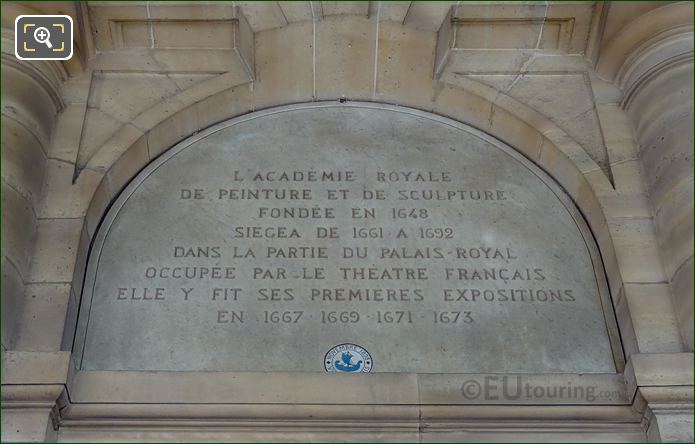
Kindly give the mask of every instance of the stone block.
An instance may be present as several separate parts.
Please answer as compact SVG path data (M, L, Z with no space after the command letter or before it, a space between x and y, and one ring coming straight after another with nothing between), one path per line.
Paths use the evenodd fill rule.
M367 16L370 3L362 1L323 1L321 2L324 15L356 15Z
M183 110L166 119L154 127L140 139L135 143L138 145L146 144L148 151L149 159L154 159L180 141L200 130L201 126L198 113L194 104L193 106Z
M217 2L205 5L205 8L200 8L199 5L193 4L158 3L150 4L150 16L155 19L166 20L180 20L194 17L201 20L233 20L237 18L238 14L238 9L233 7L233 2L225 1L227 2Z
M349 17L329 17L316 23L316 53L315 57L316 97L325 100L331 100L344 97L351 100L369 99L373 96L374 82L374 54L376 38L376 23L364 17L351 16Z
M130 181L133 177L149 163L150 159L148 149L147 139L141 137L122 154L118 159L110 168L107 173L108 179L110 185L111 191L114 195L118 194Z
M2 88L5 92L3 96L3 135L5 126L5 117L9 117L19 121L31 132L32 132L41 143L45 152L47 147L54 121L54 117L60 108L59 100L48 91L45 83L37 81L35 77L29 74L22 69L16 59L3 62L1 67L2 75Z
M600 166L578 142L565 132L562 128L548 120L545 122L540 122L536 126L548 140L549 139L559 152L563 154L571 160L579 171L584 174L591 173L601 168ZM545 129L540 128L545 126Z
M256 82L253 96L254 108L259 109L282 104L308 101L312 99L314 83L312 38L313 26L311 22L293 24L280 30L270 30L256 34Z
M512 76L511 84L503 92L540 113L556 125L581 146L581 150L603 168L607 169L608 159L588 79L583 73L526 73L523 68L519 76Z
M402 22L407 26L430 31L435 31L440 28L446 16L454 2L448 1L433 1L431 2L411 2L410 6Z
M545 139L543 144L539 162L540 166L571 195L582 215L599 240L599 245L603 250L611 245L609 240L598 235L605 225L605 216L601 203L597 197L597 190L604 190L611 187L603 171L597 168L589 171L581 172L571 156L582 152L573 149L577 145L561 146L550 143ZM570 157L563 150L569 148Z
M536 48L540 42L542 49L557 47L557 41L553 42L544 32L545 39L539 41L543 20L514 21L504 20L467 19L463 17L454 17L456 29L454 44L455 48L466 49L497 49L522 48L527 49Z
M655 208L659 207L669 193L680 183L693 177L693 128L692 115L674 122L669 122L669 129L657 135L643 147L642 161L652 204Z
M621 101L623 94L619 87L612 83L601 79L591 70L588 74L590 78L594 100L597 105L597 109L601 105L616 105ZM601 112L599 111L599 119L602 120ZM604 133L604 139L606 136Z
M420 399L420 403L427 405L456 405L469 404L477 406L486 405L554 405L628 404L629 400L623 376L619 374L501 374L430 374L417 374ZM574 387L575 390L558 390L559 387Z
M205 128L225 120L245 114L253 110L253 84L245 84L230 88L196 104L190 108L191 115L196 117L200 129ZM184 134L182 138L188 137L192 133Z
M85 117L86 111L86 103L76 103L68 104L57 118L56 125L51 140L48 151L48 156L55 159L73 163L76 161L80 143L80 138Z
M17 341L20 320L22 315L23 305L24 301L25 287L23 279L16 267L3 254L1 267L2 271L2 291L0 294L1 302L2 324L2 345L3 349L13 349Z
M30 273L27 282L34 283L68 283L72 280L77 249L83 219L43 219L39 220L35 250Z
M180 100L177 93L160 101L142 112L130 121L131 124L144 133L151 129L152 127L186 107L186 104Z
M9 184L17 191L35 208L40 200L41 187L45 168L46 156L39 140L25 127L16 120L2 114L2 148L1 152L2 172L2 179Z
M61 86L62 88L63 98L69 108L71 104L84 105L88 101L89 89L91 83L92 73L90 70L86 70L79 74L66 80ZM70 160L74 161L74 158Z
M128 21L118 23L114 27L120 34L120 41L115 42L119 47L128 48L147 48L152 46L152 38L150 34L150 30L152 27L147 21Z
M45 442L47 436L50 436L49 431L53 432L53 424L49 414L50 410L47 408L33 410L21 409L13 410L3 409L2 416L2 442Z
M692 408L679 411L666 409L657 409L654 413L654 417L656 424L651 423L647 435L648 440L652 442L693 442L695 437L693 432L695 425Z
M82 227L73 276L72 283L73 292L77 297L78 303L83 290L83 285L85 277L87 262L90 252L91 240L94 236L89 234L87 223L85 222Z
M165 74L153 73L140 73L123 72L119 73L109 73L95 74L94 81L88 105L95 108L123 123L131 121L142 112L176 93L178 88Z
M10 258L23 276L28 275L34 243L36 237L37 221L33 209L24 197L3 181L2 186L2 255Z
M633 128L628 115L617 103L609 103L607 104L597 104L596 108L605 144L609 154L610 163L614 164L638 158L638 150Z
M102 173L89 169L82 170L73 184L73 178L75 170L74 164L60 160L48 159L45 180L43 186L43 196L37 212L39 218L45 219L52 218L76 218L85 216L88 206L97 187L103 177Z
M81 371L76 374L71 397L76 402L181 403L184 398L187 402L270 404L302 404L329 403L337 397L341 400L342 408L369 408L371 404L412 404L418 402L417 375L406 373L389 373L362 375L352 374L337 375L315 372L178 372Z
M693 189L694 191L693 177L690 177L675 185L671 191L653 208L655 220L661 243L667 233L663 232L669 230L672 223L688 218L693 206Z
M242 70L248 74L248 80L251 81L255 79L255 68L256 64L255 57L255 37L254 32L243 14L238 14L238 8L234 8L238 18L234 32L235 40L235 51L238 56L235 61L238 69Z
M79 169L86 167L97 153L105 149L104 145L110 137L116 133L124 124L113 117L106 114L97 108L88 106L85 115L85 119L80 142L79 150L77 156L77 165ZM105 171L111 163L102 161L95 164ZM91 165L95 165L94 161Z
M189 49L183 48L163 49L133 48L126 51L111 51L99 54L90 61L91 68L99 71L153 74L170 73L220 73L229 71L238 72L248 72L235 49Z
M222 48L231 49L235 47L235 34L236 22L230 21L219 21L197 20L188 20L166 21L153 22L152 26L153 30L153 42L155 48L199 48L202 50L209 48Z
M286 1L277 1L278 4L281 9L284 16L290 24L302 21L309 21L313 19L315 14L316 19L320 19L322 14L315 10L321 8L320 2L308 2Z
M550 3L546 4L547 8L545 14L547 21L566 19L568 17L572 17L571 24L568 28L561 31L569 34L563 37L568 38L568 44L566 51L573 54L583 53L586 48L589 36L593 10L592 8L588 8L586 4L580 3Z
M258 32L281 27L286 26L288 22L281 8L277 2L237 1L236 4L241 12L247 20L250 26L254 31ZM304 5L307 9L309 5Z
M478 129L488 132L491 124L490 117L493 104L482 97L455 86L444 84L436 90L433 110L436 114L440 114L458 121L469 124Z
M25 300L16 349L26 351L59 351L62 337L70 291L70 284L28 284L25 291Z
M604 200L601 196L610 192L612 188L603 170L596 169L589 172L586 172L582 175L584 180L580 180L573 198L585 220L598 239L599 237L599 231L605 228L607 230L606 214ZM603 244L599 244L600 248L613 248L612 244L607 245Z
M186 107L196 103L226 89L251 82L250 81L248 75L237 71L233 71L220 74L169 74L169 78L178 86L181 91L174 97L179 101ZM170 112L166 113L167 109L163 109L166 119L174 115ZM148 129L155 126L153 123ZM155 123L160 123L160 119Z
M66 382L69 370L70 352L60 351L45 352L25 351L4 351L2 362L2 384L14 385L27 384L45 385L62 384Z
M692 179L683 183L665 198L656 215L655 220L661 256L667 276L671 278L687 259L693 256L693 228L694 224L693 207L693 184Z
M442 78L451 73L473 73L482 74L492 72L496 72L515 73L528 70L528 64L535 59L536 51L532 50L521 50L501 49L493 51L481 51L477 49L451 49L447 58L442 61L438 61L439 72Z
M85 225L89 239L93 237L106 210L116 196L112 192L109 177L104 174L90 201L85 217Z
M541 149L544 139L543 135L535 128L520 119L516 116L504 109L493 105L493 111L490 117L491 124L489 130L491 134L507 143L535 163L539 163L546 168L546 162L541 160ZM547 168L553 169L556 165L548 163ZM555 177L565 177L556 175Z
M369 17L374 18L378 17L380 21L388 21L400 24L403 24L411 4L410 2L388 1L383 1L381 2L370 2L369 9Z
M597 190L597 195L606 218L610 219L629 218L650 218L652 213L645 189L641 168L641 164L639 160L628 160L623 162L611 165L611 170L615 188L610 187Z
M100 148L88 162L87 167L101 172L105 172L132 146L144 135L142 130L130 124L126 124L121 127L106 140Z
M630 382L640 386L692 386L694 373L693 364L693 352L688 353L655 353L637 354L631 357L626 368L626 376L629 382L633 377L635 382Z
M400 25L389 21L381 21L379 25L379 37L378 48L375 99L387 102L413 106L422 109L431 109L435 86L433 78L435 33L411 29L407 29ZM388 2L382 2L381 8Z
M684 262L671 279L671 285L673 293L673 299L675 311L679 322L679 327L684 344L688 350L693 350L693 311L694 313L693 300L694 289L693 280L693 272L694 268L692 255L688 260Z
M659 254L654 228L653 219L625 219L609 220L609 226L614 243L617 259L624 282L629 283L658 283L667 282Z
M640 353L639 345L635 328L627 299L625 296L625 290L622 286L616 298L615 296L615 313L620 333L621 342L625 355L625 359L628 361L631 355Z
M60 351L68 351L72 353L71 359L73 360L73 364L79 363L79 358L73 349L74 338L75 336L79 311L79 296L75 295L74 287L71 287L70 295L66 309L65 320L61 338Z
M678 352L683 351L683 347L678 329L678 325L671 299L669 285L664 283L652 284L634 284L626 283L625 288L625 297L630 313L640 351L642 353L669 352Z
M601 252L601 256L614 306L618 301L620 293L623 291L623 279L620 267L618 261L612 234L607 221L598 228L592 228L596 240Z
M89 5L90 20L96 32L94 34L94 43L98 51L107 51L115 49L117 42L114 42L110 29L110 22L115 21L114 19L121 21L127 20L131 21L136 20L145 20L148 16L148 8L142 4L114 4L110 5Z

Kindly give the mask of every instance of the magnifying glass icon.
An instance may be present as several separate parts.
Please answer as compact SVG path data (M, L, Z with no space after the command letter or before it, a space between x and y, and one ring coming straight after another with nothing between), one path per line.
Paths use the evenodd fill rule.
M46 44L49 49L53 47L50 41L50 33L47 28L43 27L39 27L35 29L33 35L35 40L39 43Z

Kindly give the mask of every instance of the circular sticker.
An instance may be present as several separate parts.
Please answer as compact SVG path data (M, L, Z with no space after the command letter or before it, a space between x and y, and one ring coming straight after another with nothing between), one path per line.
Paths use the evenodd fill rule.
M324 367L327 372L346 373L358 373L362 372L366 373L371 372L373 365L373 361L371 356L368 351L361 346L349 343L343 343L332 348L326 353L324 361Z

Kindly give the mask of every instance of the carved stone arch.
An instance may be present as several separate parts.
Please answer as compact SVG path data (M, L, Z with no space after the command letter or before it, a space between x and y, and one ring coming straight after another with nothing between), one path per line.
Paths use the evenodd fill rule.
M616 3L586 2L504 5L460 5L456 2L377 2L339 6L323 2L244 2L201 8L195 5L173 8L158 1L132 5L4 2L3 15L3 84L18 86L3 89L3 139L3 239L3 433L8 440L165 439L250 440L317 440L382 438L407 441L552 439L692 441L693 258L692 73L692 2ZM530 383L596 388L612 396L605 402L470 402L464 392L466 381L485 383L488 374L376 373L364 378L337 380L326 374L265 372L192 372L102 371L72 366L75 327L88 257L97 247L100 225L142 175L184 140L228 119L246 119L248 113L297 104L341 106L338 101L404 106L467 125L504 143L547 175L587 223L602 260L626 363L619 373L533 374ZM20 13L67 13L73 17L76 57L61 63L37 61L17 64L13 54L13 19ZM128 260L110 262L118 281L142 287L138 273L123 274ZM517 238L515 243L551 262L544 245ZM137 230L121 229L123 245L137 244ZM543 331L564 317L550 314L539 325ZM171 239L203 239L171 230ZM212 42L200 27L225 35ZM153 338L177 337L152 327ZM167 257L170 249L155 249L150 257ZM582 356L575 344L567 343L568 355ZM561 255L558 267L579 262ZM238 227L235 210L225 220ZM259 165L249 157L239 156L245 165ZM537 354L527 349L517 361ZM194 186L198 179L190 174L185 181ZM555 282L575 282L565 274ZM430 162L411 162L413 170ZM112 292L95 293L107 300Z
M600 202L596 195L611 188L605 176L598 167L592 168L589 158L577 144L546 119L532 113L520 104L504 100L490 101L481 96L457 87L447 86L446 100L435 104L433 112L451 117L465 124L486 128L488 133L515 148L525 157L532 161L563 187L587 222L598 247L614 304L622 285L614 250ZM93 196L85 220L73 287L74 294L79 295L82 289L89 248L101 221L111 204L125 186L146 166L178 141L198 132L203 118L200 114L202 108L210 111L206 117L209 121L216 122L242 115L248 110L244 102L247 92L243 87L229 90L182 112L157 126L139 140L111 167ZM67 326L64 347L72 347L75 323ZM470 105L482 106L490 110L490 119ZM634 335L631 325L620 325L627 335ZM524 120L513 113L525 113ZM571 158L571 153L578 153L578 157Z

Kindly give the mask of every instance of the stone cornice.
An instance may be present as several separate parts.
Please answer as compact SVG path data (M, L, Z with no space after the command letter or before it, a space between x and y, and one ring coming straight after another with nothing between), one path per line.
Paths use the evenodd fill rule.
M52 424L47 431L57 430L59 418L59 406L65 403L66 395L66 383L71 369L70 352L37 352L3 351L2 356L2 381L0 393L3 414L14 412L20 414L24 411L30 413L45 412Z
M638 354L636 353L631 355L626 365L625 372L625 376L629 391L648 386L657 387L682 386L693 386L693 380L695 374L693 360L693 353L648 353Z
M643 418L642 422L648 431L648 440L662 440L664 431L659 431L658 420L658 415L679 415L692 418L694 390L693 381L694 376L693 365L693 353L655 353L651 354L632 354L626 366L625 376L629 392L634 390L635 396L632 406L635 411L641 413Z

